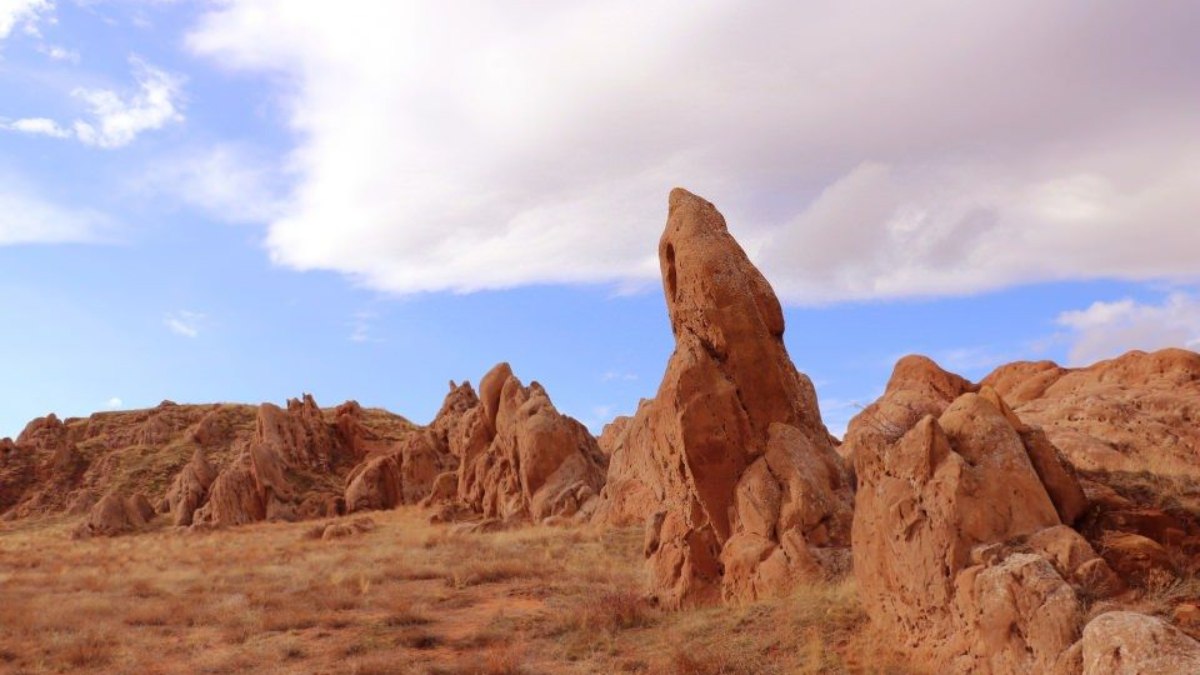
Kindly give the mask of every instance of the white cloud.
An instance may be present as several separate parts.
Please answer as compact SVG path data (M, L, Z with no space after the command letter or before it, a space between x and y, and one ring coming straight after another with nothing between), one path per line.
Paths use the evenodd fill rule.
M611 370L602 374L600 378L602 382L623 381L636 381L639 377L635 373Z
M78 88L71 93L89 109L88 119L75 119L68 127L46 118L23 118L0 126L11 131L52 136L58 138L73 138L87 145L108 149L120 148L129 144L143 132L161 129L168 124L182 122L184 118L179 100L182 94L180 78L148 64L139 58L131 57L130 61L137 84L136 92L124 95L109 89Z
M193 50L233 69L258 72L287 87L284 97L299 144L290 158L299 178L283 213L272 220L267 241L274 261L296 268L336 270L393 293L500 288L532 283L595 282L635 285L658 277L654 254L670 187L682 184L715 201L786 298L797 302L966 293L1037 280L1115 277L1134 279L1195 276L1200 236L1200 140L1194 132L1200 44L1192 35L1200 5L1178 2L1154 8L1073 1L763 3L751 6L734 0L586 1L520 8L492 3L356 3L352 12L344 6L283 0L228 0L205 13L187 41Z
M117 397L113 397L108 400L106 405L110 409L118 409L123 406L123 402L121 398Z
M378 313L371 311L358 311L353 314L350 322L351 332L348 339L352 342L359 343L365 343L372 342L376 343L383 342L383 339L373 336L373 322L379 317Z
M38 22L54 9L54 4L48 0L0 0L0 40L7 38L15 27L20 26L27 32L36 34Z
M172 332L178 335L189 338L195 338L199 335L201 325L206 318L204 314L185 310L181 310L169 313L164 317L164 325Z
M81 142L103 148L116 148L129 144L142 132L159 129L170 123L182 122L184 118L179 108L178 100L181 94L181 82L179 78L154 67L134 57L131 62L139 91L127 97L106 89L78 89L73 93L89 106L92 116L92 121L77 121L73 124L74 132Z
M18 177L0 170L0 246L22 244L95 242L101 240L112 225L109 219L101 213L86 209L75 209L56 204L42 196Z
M44 135L56 138L66 138L71 136L71 131L62 127L56 121L46 118L24 118L9 122L0 121L0 128L35 135Z
M1087 365L1103 359L1111 358L1133 349L1150 351L1170 347L1200 349L1200 299L1187 293L1175 292L1166 297L1161 304L1143 304L1130 299L1111 302L1094 302L1088 309L1064 312L1058 316L1057 323L1071 330L1068 358L1070 365Z
M215 218L228 222L267 223L281 212L277 172L256 157L249 149L231 144L221 144L205 149L190 149L183 154L156 162L148 171L134 181L134 190L150 195L162 195L207 212Z
M38 50L52 60L76 63L80 63L80 54L76 51L55 45L39 45Z

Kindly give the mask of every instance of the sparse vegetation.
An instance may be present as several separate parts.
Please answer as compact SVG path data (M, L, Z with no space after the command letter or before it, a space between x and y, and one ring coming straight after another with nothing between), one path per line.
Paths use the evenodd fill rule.
M8 523L0 534L0 668L13 672L238 672L263 668L272 672L431 673L736 673L901 672L871 640L850 581L806 589L787 599L741 607L665 613L642 597L641 531L534 527L491 534L463 534L428 524L420 511L402 509L372 515L379 527L360 536L332 541L304 538L312 523L262 524L216 532L157 531L112 539L69 540L67 522Z

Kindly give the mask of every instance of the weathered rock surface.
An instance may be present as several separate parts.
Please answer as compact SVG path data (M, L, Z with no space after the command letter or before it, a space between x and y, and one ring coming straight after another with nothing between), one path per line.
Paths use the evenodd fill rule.
M192 459L176 477L166 495L165 500L174 525L179 526L190 526L195 512L207 498L209 489L217 476L216 470L208 463L202 450L197 448Z
M1036 430L1027 428L989 386L981 389L945 372L926 359L908 357L900 362L883 398L863 411L850 425L846 441L855 462L858 484L853 527L854 567L864 605L873 622L918 659L963 673L1053 672L1077 638L1084 611L1075 586L1098 595L1117 593L1122 587L1085 539L1062 522L1077 517L1087 503L1078 482Z
M346 509L351 512L366 510L390 509L402 504L414 504L429 496L436 478L457 465L455 459L433 430L411 431L385 452L377 454L355 467L347 477L347 488L345 494Z
M678 188L670 196L668 222L658 248L664 288L676 346L655 399L644 402L622 431L610 435L611 461L599 520L613 524L649 521L646 549L655 597L668 606L702 604L720 599L745 600L785 592L796 582L820 577L844 567L850 512L850 490L842 464L821 421L811 382L794 368L783 344L784 323L781 307L769 285L730 234L720 213L709 202Z
M1137 351L1084 368L1066 369L1049 362L1021 362L1000 367L982 381L997 390L1026 423L1043 427L1050 439L1078 469L1129 472L1143 471L1200 473L1200 354L1180 349L1167 349L1152 353Z
M525 387L505 362L487 372L480 383L479 404L466 410L454 426L449 439L451 451L459 462L456 502L486 519L494 518L506 521L538 521L551 516L569 517L592 510L604 480L605 459L595 440L581 423L561 413L554 407L544 389L536 381Z
M458 459L450 450L450 436L464 415L480 403L470 383L456 384L452 381L447 395L434 420L425 428L411 430L385 447L371 450L363 461L353 468L346 478L345 504L348 512L393 508L401 504L414 504L434 498L447 499L445 485L433 496L435 484L440 476L454 471L459 465Z
M146 498L139 493L129 497L123 497L112 492L104 497L92 507L83 523L73 532L75 537L114 536L142 530L154 516L154 509Z
M310 396L289 402L288 407L231 405L179 405L167 401L153 409L98 413L87 418L62 420L52 415L32 421L16 440L0 439L0 511L7 520L64 513L84 515L100 504L102 495L143 493L179 526L201 521L209 525L251 522L267 518L291 519L337 515L342 495L338 486L361 452L392 445L415 427L405 419L380 410L364 409L352 401L332 411L318 409Z
M1160 483L1119 480L1104 472L1089 472L1084 480L1054 443L1054 434L1030 423L1023 411L1053 395L1060 382L1076 374L1046 362L1015 365L999 369L978 386L946 373L924 357L907 357L899 363L884 395L850 423L843 452L854 459L858 483L854 521L854 567L864 605L872 619L915 659L957 672L1079 672L1090 662L1088 672L1121 672L1078 639L1086 617L1084 598L1103 599L1106 607L1120 607L1142 596L1143 589L1168 587L1182 570L1177 567L1200 528L1187 507L1159 508L1147 496ZM1136 388L1162 377L1187 385L1189 360L1176 356L1139 365L1105 366L1085 378L1125 387L1122 395L1134 399ZM1105 433L1081 418L1070 417L1068 423ZM1139 627L1158 620L1133 614Z
M1160 619L1131 612L1109 612L1090 621L1083 632L1082 647L1083 675L1180 675L1200 672L1200 643Z

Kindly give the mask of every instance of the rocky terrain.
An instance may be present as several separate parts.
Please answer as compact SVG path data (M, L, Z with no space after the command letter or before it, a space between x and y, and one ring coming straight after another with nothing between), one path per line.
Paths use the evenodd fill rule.
M748 259L714 205L682 189L672 191L658 256L675 347L655 396L593 437L582 424L558 411L540 383L525 384L502 362L473 385L453 383L435 419L425 426L351 402L323 410L308 396L277 405L176 405L63 420L49 414L0 446L0 591L39 612L38 582L68 601L87 591L63 571L49 576L27 557L48 544L119 563L110 546L166 548L182 567L192 536L214 550L236 532L291 533L253 560L255 565L310 564L311 580L291 578L283 589L336 577L329 589L370 633L388 642L370 663L349 652L359 672L612 672L834 672L847 670L979 673L1200 673L1200 355L1186 351L1136 352L1086 368L1066 369L1049 362L1008 364L974 384L917 355L899 360L883 396L854 418L841 442L822 423L813 383L795 368L784 345L784 314L770 284ZM369 556L375 566L430 555L451 537L449 557L428 561L449 590L501 583L505 594L466 593L471 602L516 617L504 630L534 646L527 659L489 661L455 626L453 598L433 595L417 579L368 576L350 554ZM38 642L45 632L0 641L0 662L19 670L142 665L109 641L91 661ZM645 644L681 644L762 622L801 632L739 643L713 658L649 656ZM105 602L177 603L162 568L140 570L157 591L103 585ZM529 566L576 556L549 544L573 539L617 548L592 554L605 570L561 566L532 573ZM371 600L372 583L386 587L390 603L418 597L429 616L399 620ZM600 631L611 640L572 657L538 641ZM239 643L277 645L268 621L276 608L264 600ZM476 551L502 551L518 573L462 569ZM305 640L324 640L336 620L324 615L281 629ZM231 578L221 592L247 603L257 592L236 585L267 575L266 569ZM196 650L180 647L181 668L245 669L234 660L207 665ZM295 663L296 673L338 669L335 652ZM202 628L149 621L185 643ZM358 595L343 587L348 569L359 570ZM11 609L0 617L7 631L22 625ZM428 623L429 644L405 637ZM407 534L416 524L427 534L423 544ZM219 557L195 574L221 572ZM318 565L330 549L346 554Z

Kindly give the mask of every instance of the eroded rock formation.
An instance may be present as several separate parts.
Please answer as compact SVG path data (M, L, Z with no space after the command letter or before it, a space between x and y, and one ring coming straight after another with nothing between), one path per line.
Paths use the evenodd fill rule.
M152 409L98 413L87 418L62 420L53 415L33 420L16 440L0 439L0 514L9 519L58 514L116 513L106 495L143 493L179 526L197 522L209 525L237 524L271 518L286 519L322 517L342 511L339 484L362 453L393 445L415 427L403 418L349 402L332 411L322 410L307 396L281 408L268 404L257 407L230 404L180 405L167 401Z
M1112 593L1119 587L1087 541L1063 523L1063 515L1077 518L1081 491L1070 472L1050 454L1040 460L1056 466L1049 470L1058 482L1065 515L1040 477L1032 457L1046 451L990 388L976 394L973 385L949 375L926 360L902 360L883 398L854 419L847 435L858 479L853 531L854 569L865 608L875 623L919 658L964 673L1052 672L1062 654L1075 642L1084 610L1073 583L1088 584L1090 594ZM1101 569L1080 571L1084 563Z
M1180 349L1168 349L1152 353L1136 351L1085 368L1067 369L1050 362L1021 362L1002 366L981 381L997 390L1025 422L1042 427L1055 445L1066 454L1079 470L1181 472L1200 476L1200 354Z
M606 442L612 455L600 520L612 524L648 522L646 549L655 597L668 606L700 604L721 599L751 599L785 591L792 585L843 567L850 522L850 490L842 464L821 421L812 383L794 368L783 344L784 321L780 305L768 283L729 233L722 215L709 202L678 188L670 194L668 222L658 249L666 299L676 346L656 396Z
M854 567L864 605L873 621L916 659L956 672L987 673L1030 672L1078 673L1098 651L1077 640L1086 623L1088 602L1100 599L1119 607L1130 590L1173 579L1172 558L1156 542L1126 530L1158 531L1161 539L1186 539L1188 525L1138 507L1101 483L1082 479L1045 432L1024 420L992 385L1017 393L1014 399L1041 395L1058 370L1043 364L1013 367L976 385L945 372L924 357L907 357L898 364L884 396L851 421L844 450L854 459L858 484L853 527ZM1086 630L1104 636L1113 632L1097 619Z
M483 518L504 521L539 521L552 516L570 517L589 514L593 509L604 479L605 459L595 440L582 424L557 410L540 384L523 385L507 363L500 363L480 380L479 403L463 412L450 433L450 448L459 462L454 502Z
M113 536L135 532L144 529L154 515L154 509L147 499L139 493L129 497L124 497L115 493L109 493L97 502L89 511L86 518L76 529L73 534L77 537L106 536Z

